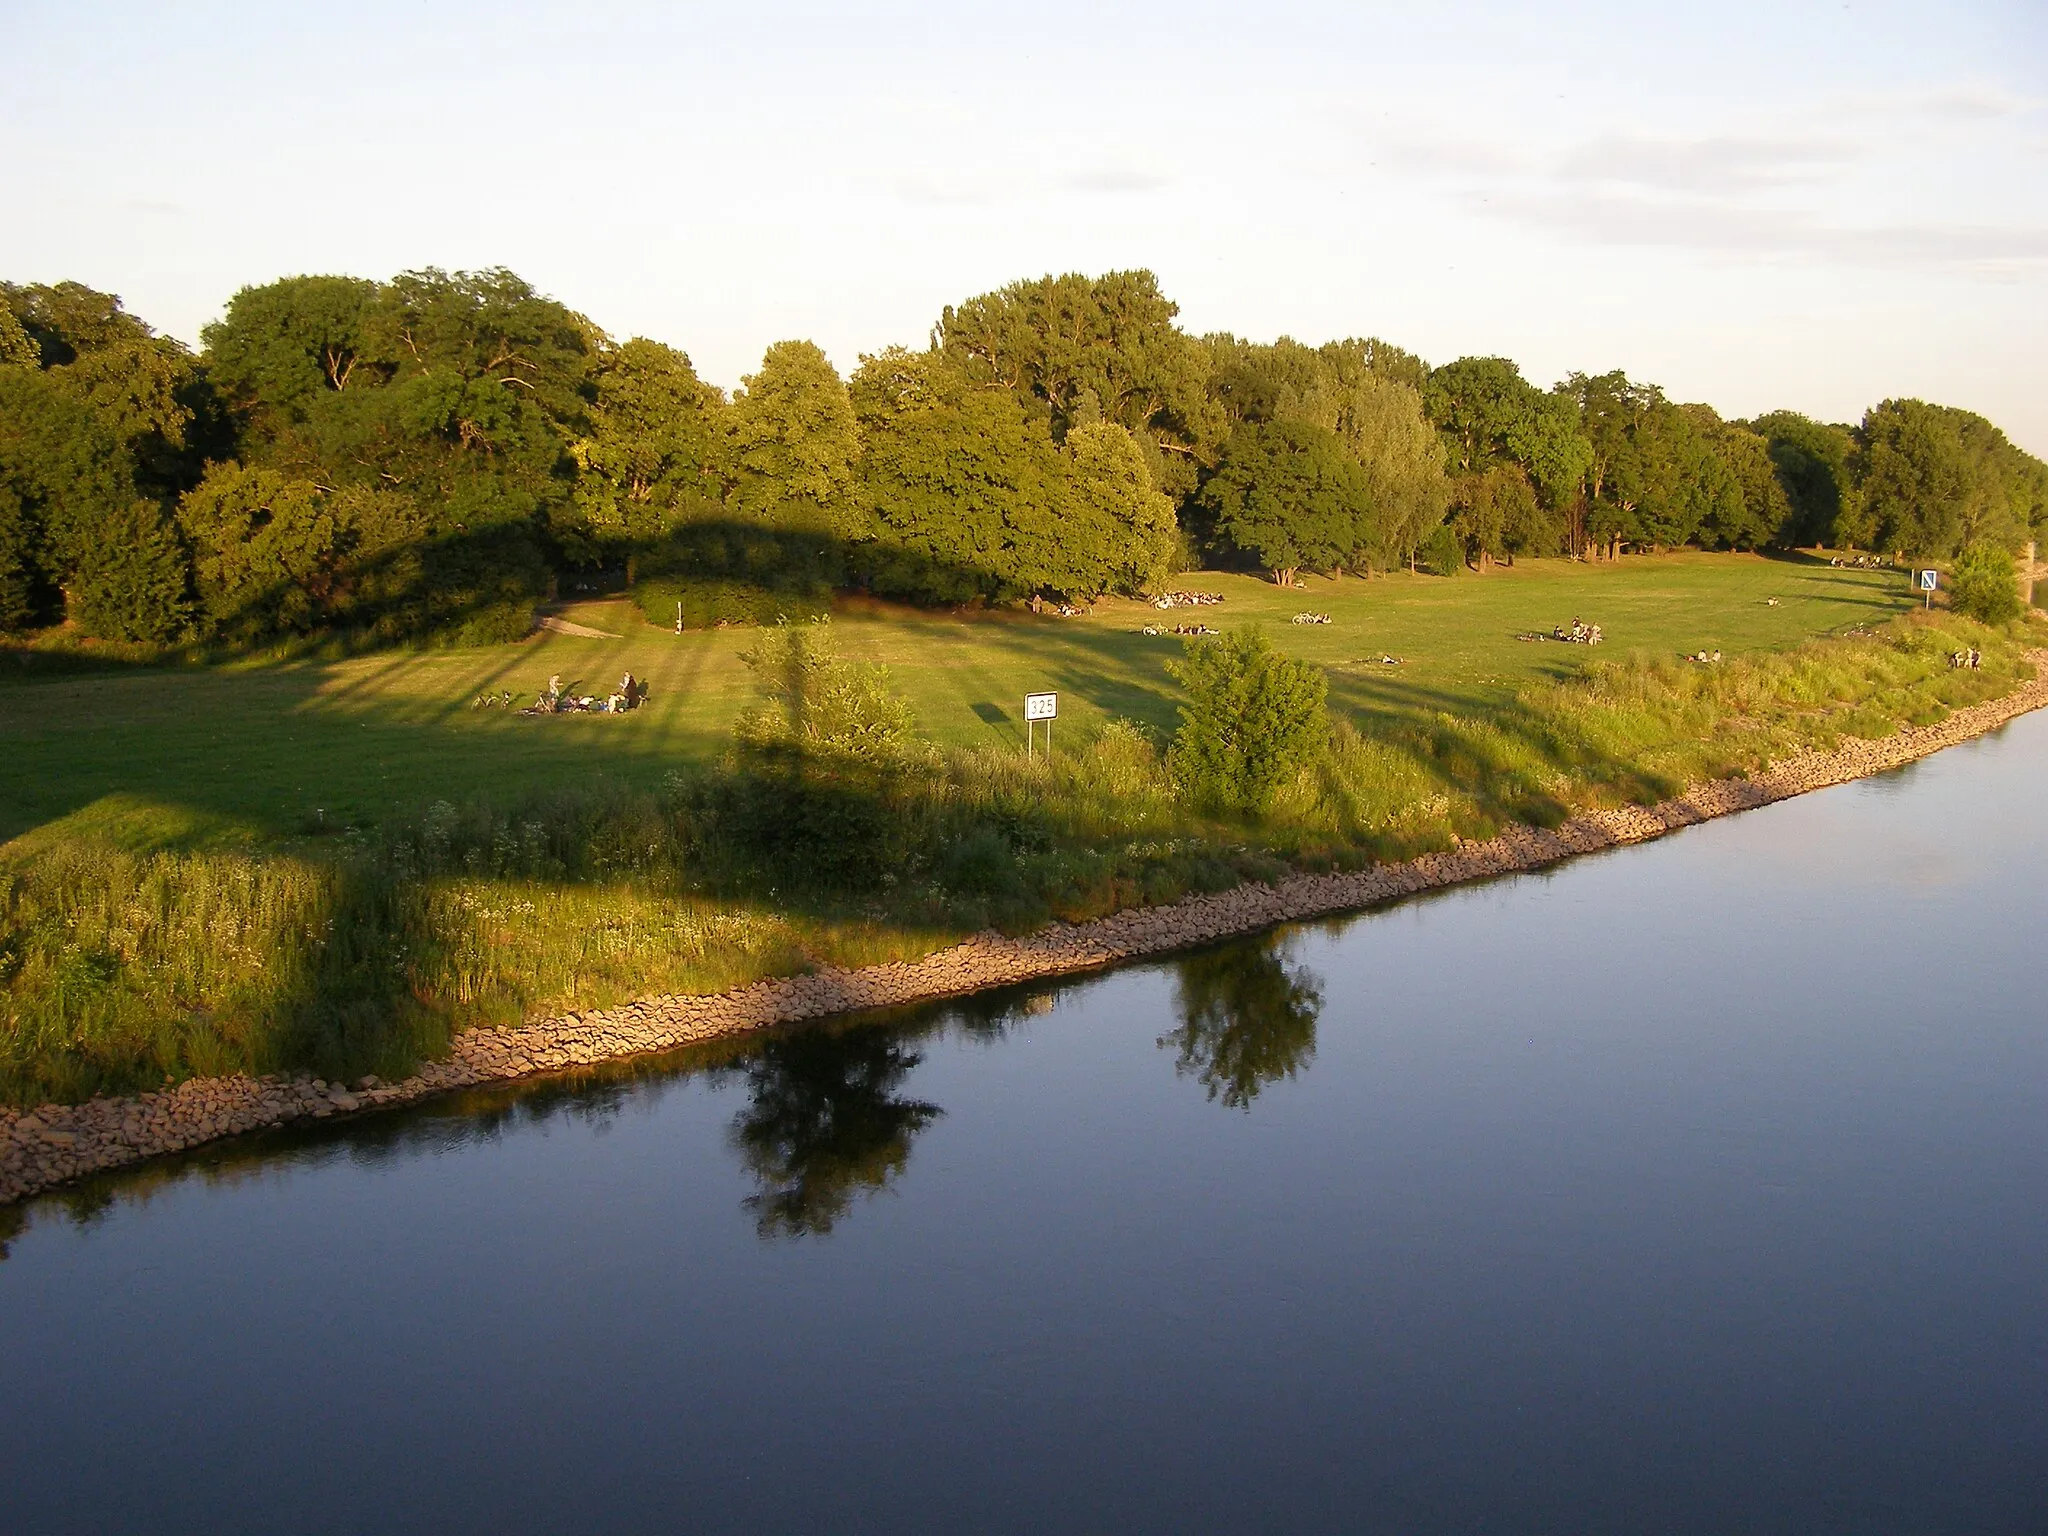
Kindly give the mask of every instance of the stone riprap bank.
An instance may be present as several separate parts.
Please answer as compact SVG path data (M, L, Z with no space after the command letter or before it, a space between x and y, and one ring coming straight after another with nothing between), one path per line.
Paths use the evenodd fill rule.
M0 1114L0 1204L75 1178L254 1129L417 1100L447 1090L684 1046L722 1036L853 1010L905 1004L1098 968L1295 920L1359 909L1424 891L1550 865L1574 855L1644 841L1682 827L1897 767L1987 732L2048 702L2048 651L2033 651L2036 679L2001 699L1956 711L1936 725L1789 758L1752 777L1707 782L1658 805L1581 813L1554 829L1515 827L1490 841L1352 873L1298 876L1276 885L1253 884L1075 925L1055 924L1021 939L989 932L918 960L764 981L722 994L657 997L602 1011L576 1012L516 1028L471 1030L456 1037L449 1057L396 1084L367 1078L352 1086L308 1078L201 1078L162 1092Z

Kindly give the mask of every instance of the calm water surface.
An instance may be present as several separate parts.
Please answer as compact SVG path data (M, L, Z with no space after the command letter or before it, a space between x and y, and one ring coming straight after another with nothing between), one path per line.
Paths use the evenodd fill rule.
M27 1211L0 1266L0 1530L108 1532L1118 1530L1999 1532L2048 1527L2048 1018L2040 972L2048 887L2048 716L1912 768L1567 867L1043 991L831 1027L217 1151Z

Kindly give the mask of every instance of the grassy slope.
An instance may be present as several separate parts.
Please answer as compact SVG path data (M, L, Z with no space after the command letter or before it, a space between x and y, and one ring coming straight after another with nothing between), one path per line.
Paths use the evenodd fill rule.
M647 625L628 603L582 604L565 616L621 634L614 640L543 634L519 645L450 653L393 653L332 663L248 664L218 668L106 670L48 676L6 668L0 694L0 840L58 821L137 845L190 845L290 835L308 829L317 808L333 822L377 821L434 799L464 801L612 778L651 785L676 761L708 759L722 748L732 716L751 697L746 630L676 635ZM1633 649L1662 655L1716 648L1736 657L1881 620L1912 605L1902 576L1751 556L1680 554L1597 567L1543 561L1461 578L1309 579L1307 591L1285 592L1251 578L1201 573L1182 583L1226 593L1223 606L1160 614L1138 603L1108 601L1086 618L1065 620L1016 614L932 615L847 603L836 621L844 653L885 663L916 708L920 730L941 746L1022 746L1021 695L1034 688L1060 690L1062 741L1076 744L1112 715L1171 730L1175 692L1163 669L1180 642L1139 632L1148 621L1263 622L1285 648L1330 668L1333 703L1368 729L1415 722L1440 711L1485 716L1530 682L1569 674L1590 657L1582 647L1516 640L1580 615L1605 627L1608 657ZM628 668L653 683L649 708L634 716L533 720L468 708L478 691L510 687L527 700L552 671L602 693ZM1289 616L1305 609L1330 613L1330 626L1291 626Z
M326 1076L401 1075L458 1029L669 990L710 990L819 963L856 964L916 954L991 922L1018 929L1302 868L1408 856L1518 820L1554 821L1575 806L1647 799L1846 733L1874 736L2008 690L2022 674L2018 636L1916 615L1866 641L1802 644L1911 607L1900 578L1749 557L1682 556L1593 569L1551 565L1449 581L1410 577L1284 592L1240 578L1202 578L1230 599L1194 617L1264 621L1284 646L1328 665L1343 724L1328 752L1257 825L1213 817L1177 796L1155 747L1136 732L1092 729L1110 712L1169 727L1175 707L1163 668L1179 642L1139 633L1156 612L1122 603L1077 620L889 614L852 604L837 626L841 650L887 662L946 754L891 791L842 780L798 815L787 783L736 772L662 779L666 768L714 755L751 686L744 633L677 636L639 624L625 605L583 605L576 617L621 628L618 640L548 637L490 650L307 664L136 670L36 656L0 694L0 944L0 1101L66 1100L192 1074L311 1067ZM554 669L600 689L627 666L655 681L655 704L641 716L526 719L467 707L477 689L535 686ZM1036 685L1063 690L1062 752L1053 764L1018 754L1017 700ZM1599 650L1515 639L1577 615L1601 622L1617 643ZM863 878L833 888L811 863L826 849L854 857ZM354 825L341 837L301 837L314 806ZM774 843L790 824L808 828L796 868ZM1984 670L1951 670L1953 649L1982 643ZM1701 647L1727 652L1725 667L1679 660ZM1331 613L1331 626L1288 624L1306 606Z

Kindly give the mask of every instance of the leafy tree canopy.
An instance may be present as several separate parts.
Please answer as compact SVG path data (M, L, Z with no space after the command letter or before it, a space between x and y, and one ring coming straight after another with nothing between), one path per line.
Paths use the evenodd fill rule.
M863 488L875 546L867 553L870 578L880 590L945 602L1043 592L1085 597L1105 590L1111 579L1114 485L1098 485L1094 516L1081 515L1073 494L1070 463L1054 443L1043 419L1033 417L1010 392L976 387L942 354L891 350L865 361L852 387L866 441ZM1090 450L1095 468L1113 474L1108 455ZM1147 515L1142 501L1130 510L1137 519Z
M0 304L0 366L41 368L41 350L24 328L11 307Z
M1843 546L1868 543L1868 530L1863 526L1852 476L1853 428L1815 421L1799 413L1780 410L1749 421L1750 429L1762 436L1789 505L1791 522L1785 532L1787 543Z
M220 464L180 503L178 521L193 552L194 578L207 631L220 638L248 642L283 633L310 633L332 625L372 623L381 606L403 599L423 575L416 548L426 536L426 519L416 503L399 492L364 485L329 489L263 467Z
M1208 392L1206 351L1174 324L1179 307L1163 295L1152 272L1136 270L1091 278L1077 273L1022 282L945 309L934 336L941 349L974 382L1000 385L1049 418L1056 440L1077 424L1101 417L1129 429L1156 456L1150 466L1155 484L1175 499L1193 490L1197 468L1224 435L1225 425Z
M1432 370L1423 389L1425 408L1443 436L1449 471L1454 474L1480 473L1497 464L1510 463L1520 466L1550 507L1562 507L1577 493L1594 455L1570 402L1529 385L1513 362L1499 357L1467 357Z
M299 276L240 290L230 301L224 318L205 327L201 335L215 382L235 403L255 416L257 429L267 434L307 421L325 394L343 392L353 383L366 387L386 382L392 369L366 354L365 332L381 289L371 280L339 276Z
M1201 498L1221 542L1258 562L1286 584L1300 568L1326 571L1340 568L1369 533L1372 515L1371 488L1364 472L1334 432L1300 421L1278 420L1244 425L1230 436L1217 469L1204 486Z
M579 472L576 495L577 519L565 519L557 534L574 555L589 562L649 542L688 520L716 515L728 487L728 412L722 392L700 381L686 354L657 342L636 338L618 346L601 348L589 434L571 446Z
M734 506L746 515L766 521L796 521L843 532L858 526L857 469L861 446L858 425L846 385L820 348L808 341L784 341L770 346L757 373L747 376L730 409Z
M1996 426L1973 412L1913 400L1886 400L1866 414L1857 434L1863 510L1881 546L1936 557L1973 545L1984 544L2010 549L2048 530L2048 466L2013 446Z
M1068 432L1064 450L1070 459L1074 520L1095 532L1104 548L1106 585L1132 596L1160 591L1174 571L1179 551L1178 527L1171 501L1153 487L1145 456L1126 429L1106 420L1076 426Z

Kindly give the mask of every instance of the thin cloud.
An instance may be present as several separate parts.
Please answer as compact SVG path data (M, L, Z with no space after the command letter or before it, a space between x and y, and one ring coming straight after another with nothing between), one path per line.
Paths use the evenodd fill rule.
M1124 169L1099 169L1068 174L1060 183L1065 190L1094 194L1126 195L1151 193L1166 189L1171 184L1167 176L1145 171Z
M1984 275L2019 275L2048 263L2048 227L1940 223L1851 226L1830 224L1800 210L1703 201L1678 201L1570 190L1464 199L1468 209L1593 244L1665 247L1733 257L1809 260L1860 266L1974 271Z
M944 178L920 176L899 178L894 183L895 194L904 202L918 207L943 208L988 206L998 201L998 196L985 177Z
M2029 152L2040 135L2026 133L2024 120L2043 111L2038 101L1973 87L1889 98L1864 97L1771 116L1756 127L1689 135L1660 135L1617 129L1553 146L1410 132L1377 140L1367 157L1372 163L1442 185L1467 212L1590 244L1682 249L1710 256L2018 277L2048 266L2048 228L2038 221L2039 206L2001 205L1990 219L1900 217L1902 198L1891 194L1871 208L1867 183L1899 157L1939 139L1956 149L1991 134L2005 153ZM1870 222L1823 211L1870 208Z
M1555 164L1555 177L1567 183L1616 183L1681 194L1722 195L1821 179L1861 159L1861 150L1851 143L1823 138L1724 135L1684 139L1608 134L1584 142L1566 151Z
M1137 169L1107 167L1074 171L1054 177L1036 174L1001 175L986 167L954 175L930 174L897 177L892 184L896 196L904 202L918 207L939 208L985 207L1066 195L1127 197L1148 195L1168 189L1173 183L1166 175Z

